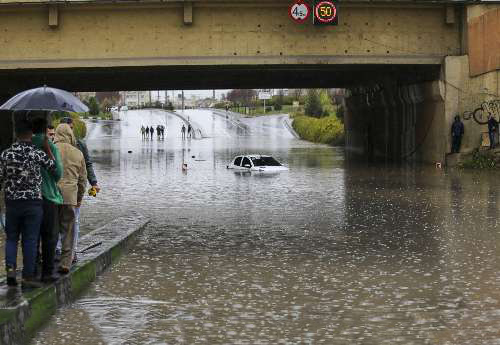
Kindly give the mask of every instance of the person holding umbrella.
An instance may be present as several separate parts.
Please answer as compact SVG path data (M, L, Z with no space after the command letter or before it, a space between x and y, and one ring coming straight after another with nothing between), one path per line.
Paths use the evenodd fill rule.
M71 93L64 90L44 86L24 91L14 96L2 105L0 106L0 110L11 110L15 112L19 110L39 110L49 112L53 111L68 112L88 112L90 109ZM93 182L95 183L95 190L99 190L94 174ZM86 146L81 145L87 153ZM89 161L91 165L90 158Z
M22 236L23 260L23 267L22 280L23 287L31 288L40 287L41 283L37 281L35 275L37 250L40 230L43 214L41 185L42 181L41 168L45 169L51 173L55 171L55 160L46 136L43 142L44 152L33 145L32 140L32 126L25 113L21 113L15 121L14 125L17 141L0 154L0 185L4 186L6 209L6 227L5 260L8 286L17 286L16 274L17 254L19 237Z

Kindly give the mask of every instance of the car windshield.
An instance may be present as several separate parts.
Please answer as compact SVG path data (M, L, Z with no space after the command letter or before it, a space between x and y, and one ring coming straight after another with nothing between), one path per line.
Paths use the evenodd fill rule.
M262 157L258 158L254 157L251 157L252 163L253 161L254 166L281 166L281 164L272 157Z

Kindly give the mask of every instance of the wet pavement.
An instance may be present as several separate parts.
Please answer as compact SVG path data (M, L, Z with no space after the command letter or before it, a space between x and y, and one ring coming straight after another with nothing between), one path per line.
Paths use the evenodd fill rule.
M90 122L88 143L103 190L96 199L87 196L82 211L82 227L84 233L134 209L153 219L132 251L98 279L85 295L70 307L60 310L31 344L400 344L500 344L500 307L498 174L494 172L455 172L417 166L376 166L345 161L342 149L308 143L294 138L283 125L284 116L241 118L242 124L204 110L191 110L183 114L201 126L209 138L183 141L180 137L181 118L158 110L127 111L121 122ZM225 168L231 158L240 153L270 153L291 169L287 172L275 175L236 173ZM164 141L140 140L140 125L166 125L168 135ZM188 163L187 173L181 170L182 162Z

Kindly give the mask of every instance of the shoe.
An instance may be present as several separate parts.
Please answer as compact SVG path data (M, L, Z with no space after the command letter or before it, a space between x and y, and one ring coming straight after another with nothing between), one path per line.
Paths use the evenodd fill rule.
M53 275L49 275L47 276L42 276L42 280L41 278L42 283L46 284L50 284L56 282L58 279L59 278Z
M68 274L70 270L70 268L65 266L60 266L58 270L59 273L64 274Z
M39 281L37 280L33 277L26 277L28 278L23 278L22 285L23 288L39 288L43 287L43 284Z
M17 275L16 270L15 268L11 267L6 267L7 277L7 285L10 286L17 286L18 284L16 276Z

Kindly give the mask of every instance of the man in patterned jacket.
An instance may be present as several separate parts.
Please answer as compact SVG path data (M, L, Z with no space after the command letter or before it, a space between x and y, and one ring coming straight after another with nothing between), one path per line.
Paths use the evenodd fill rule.
M22 235L23 263L23 287L40 287L41 283L36 280L35 275L37 248L41 222L43 215L41 186L42 182L41 167L52 173L55 168L54 158L46 138L43 145L45 152L35 147L32 143L32 131L31 124L23 113L15 122L15 129L17 141L0 154L0 185L4 187L6 210L6 228L5 258L8 286L17 286L16 274L17 252L19 239Z

